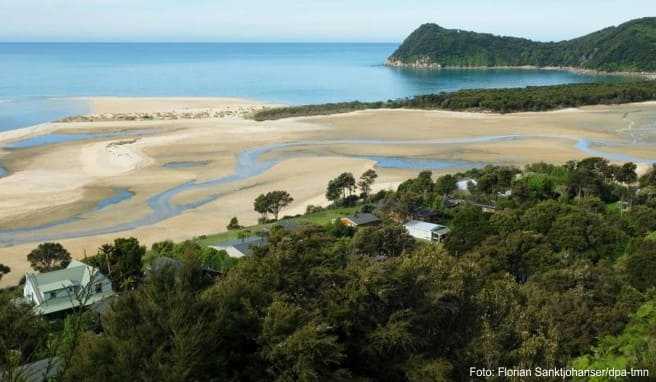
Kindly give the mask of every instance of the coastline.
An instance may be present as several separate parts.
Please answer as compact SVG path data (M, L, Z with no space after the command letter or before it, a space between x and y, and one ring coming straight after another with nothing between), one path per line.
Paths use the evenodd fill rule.
M402 69L425 70L516 70L535 70L558 71L564 71L584 75L634 77L652 80L656 80L656 72L609 72L597 70L573 67L543 66L545 67L528 65L518 66L444 66L424 60L418 60L413 63L408 63L397 60L393 60L387 59L384 65L388 67Z
M284 214L302 214L308 204L325 205L325 185L341 172L361 173L375 167L380 185L395 185L419 172L418 168L388 168L377 166L375 158L383 157L504 164L518 166L539 161L557 163L589 156L574 146L578 138L593 142L622 142L628 139L627 127L633 119L640 125L656 116L656 103L587 107L563 111L504 114L392 109L368 110L344 114L259 122L238 117L196 119L54 123L0 133L0 142L31 134L144 131L148 134L129 136L106 135L89 140L63 143L25 150L0 150L0 161L9 163L10 174L0 180L0 231L15 228L32 227L75 216L83 218L43 231L53 241L61 242L76 258L95 251L99 246L118 237L135 236L145 245L167 239L179 241L223 231L231 217L237 216L241 224L255 224L259 215L252 210L252 202L257 195L274 190L287 190L296 200ZM106 98L97 101L95 110L108 113L183 110L199 106L197 98L168 99ZM152 202L156 196L180 187L184 189L169 200L174 207L206 200L202 207L191 208L160 221L95 235L72 237L66 235L85 230L117 226L141 219L153 212ZM274 160L274 165L260 173L198 188L183 186L232 176L241 153L272 146L277 149L258 154L256 163ZM15 282L28 267L25 256L37 243L32 242L0 247L0 261L13 269L2 279L2 286ZM641 146L612 145L613 153L656 158L656 146L645 144ZM130 190L132 197L102 210L91 209L118 189ZM174 162L204 163L186 168L171 168L164 165ZM458 172L459 168L433 169L435 175ZM213 98L211 107L221 107L221 99ZM488 139L494 137L523 137L519 139ZM288 142L308 142L300 145L284 146ZM32 233L7 234L19 238ZM242 107L252 105L244 100Z

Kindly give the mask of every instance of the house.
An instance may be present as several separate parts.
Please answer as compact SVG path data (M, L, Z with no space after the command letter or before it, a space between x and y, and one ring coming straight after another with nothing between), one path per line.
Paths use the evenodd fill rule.
M471 186L477 186L478 182L474 179L470 178L466 178L461 180L456 183L457 189L464 192L471 191L469 190L473 187Z
M369 213L356 213L356 214L340 218L341 223L347 226L355 228L359 227L375 225L379 223L380 219L376 215Z
M467 204L477 207L482 208L483 212L492 213L496 213L496 206L488 204L479 203L463 199L449 198L445 200L444 205L448 208L453 208L461 206Z
M73 259L65 269L43 273L26 272L23 296L25 301L34 305L35 313L43 315L65 311L81 305L88 306L96 303L114 294L110 280L93 267Z
M210 246L213 249L226 251L229 256L235 258L239 258L252 255L254 248L265 246L268 242L267 237L255 236L229 241Z
M415 220L407 222L404 226L410 235L418 239L425 240L433 242L441 242L447 236L450 231L446 226Z
M12 369L13 378L11 380L27 382L39 382L55 380L58 374L61 372L63 364L62 359L58 357L52 357L33 362L28 364L22 365ZM5 370L0 369L0 379L5 371Z

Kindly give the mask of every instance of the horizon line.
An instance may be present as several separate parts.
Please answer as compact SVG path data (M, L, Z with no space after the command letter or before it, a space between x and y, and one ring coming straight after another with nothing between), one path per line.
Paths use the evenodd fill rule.
M381 44L401 44L401 41L388 41L390 42L373 41L369 42L365 41L35 41L6 41L0 40L0 44L300 44Z

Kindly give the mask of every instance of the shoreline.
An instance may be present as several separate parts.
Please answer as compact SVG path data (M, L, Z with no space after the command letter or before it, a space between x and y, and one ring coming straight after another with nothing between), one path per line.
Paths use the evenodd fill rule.
M598 70L581 68L576 67L540 66L527 65L517 66L443 66L439 64L418 61L414 63L408 63L397 60L388 60L385 61L384 66L400 69L427 70L478 70L482 71L487 70L528 70L561 71L584 75L603 76L637 77L652 80L656 80L656 72L607 72Z
M0 133L0 143L9 134L13 136L54 132L106 132L130 130L149 130L147 135L129 138L112 135L86 141L69 142L32 149L0 152L10 166L11 173L0 180L0 220L5 230L18 227L31 227L76 215L84 217L66 225L50 227L38 234L25 231L14 237L66 237L59 240L75 257L94 252L101 245L117 237L134 236L145 245L167 239L178 241L222 231L232 217L237 216L242 224L255 224L259 215L252 210L252 202L257 195L275 190L287 190L296 200L285 213L302 213L308 204L324 203L325 187L329 180L343 172L358 174L375 167L381 184L398 184L421 170L377 167L377 158L408 158L412 160L489 163L519 166L540 161L559 163L587 156L574 146L575 139L621 143L627 139L626 126L642 126L656 115L656 102L613 106L594 106L567 111L531 112L506 115L502 114L392 109L361 111L346 114L295 118L287 120L258 122L237 117L216 119L58 123ZM182 109L196 106L194 99L159 99L112 98L99 100L98 111L111 112ZM24 257L36 245L32 243L0 247L0 261L13 269L0 284L8 285L28 267ZM254 153L252 163L277 162L263 172L239 179L233 175L238 158L246 150ZM617 144L609 148L613 153L656 159L656 149L646 144L641 147ZM100 210L89 210L120 188L130 190L132 197ZM192 208L161 221L149 220L155 208L188 206ZM72 238L67 233L125 226L119 231ZM166 167L167 162L201 162L205 165L177 169ZM491 142L483 138L490 136L521 136L525 139L501 139ZM458 172L457 167L433 171L434 175ZM268 145L278 149L257 156ZM472 142L461 144L462 137L475 138ZM655 132L645 139L647 143L656 140ZM130 223L143 220L145 225L137 227ZM231 179L217 183L216 179ZM201 208L192 207L201 202Z

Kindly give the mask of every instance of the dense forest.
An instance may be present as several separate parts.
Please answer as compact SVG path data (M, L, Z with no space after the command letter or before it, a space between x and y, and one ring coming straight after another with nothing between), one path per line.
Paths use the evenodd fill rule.
M347 102L264 109L255 113L252 118L259 121L294 117L324 115L353 112L357 110L390 108L466 111L507 113L535 111L545 111L563 108L605 104L618 104L656 100L656 81L638 81L634 82L579 84L570 84L547 86L534 86L522 88L471 89L435 94L414 96L409 98L379 102Z
M306 224L293 230L277 227L267 232L268 243L249 257L228 261L224 254L190 241L183 243L159 242L148 250L133 239L119 239L99 249L97 256L85 259L107 273L120 294L103 314L80 310L53 322L34 315L30 307L10 301L18 292L7 289L0 294L0 369L8 380L20 380L19 365L42 359L56 359L56 380L73 381L455 381L484 379L471 374L471 368L507 368L647 369L656 374L656 209L656 166L639 178L634 164L615 165L598 157L556 165L537 163L522 169L493 166L437 177L426 171L400 185L397 191L369 192L376 174L364 173L359 184L351 173L340 174L326 188L334 208L348 206L379 215L381 225L355 229L336 221L323 225ZM419 218L449 226L451 232L442 244L414 240L400 222ZM180 263L155 269L148 265L164 255ZM468 191L461 190L456 182L470 178ZM495 375L485 380L508 380ZM548 380L564 380L557 374ZM481 204L495 207L483 211Z
M409 36L388 60L391 65L422 67L498 67L513 66L566 67L611 72L656 72L656 17L632 20L616 27L610 27L579 38L566 41L543 43L515 37L505 37L482 33L443 28L435 24L424 24Z

